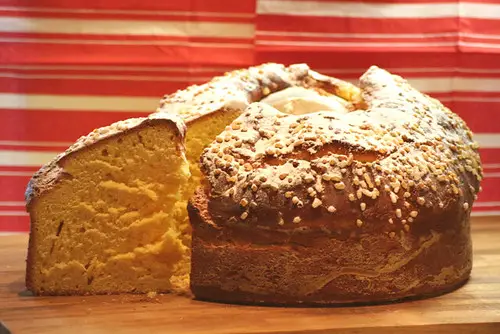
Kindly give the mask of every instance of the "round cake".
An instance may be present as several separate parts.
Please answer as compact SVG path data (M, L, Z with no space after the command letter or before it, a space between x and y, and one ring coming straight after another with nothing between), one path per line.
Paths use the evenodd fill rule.
M471 272L472 254L470 235L470 210L480 188L481 170L477 145L464 121L436 100L412 88L406 80L373 66L360 79L359 91L339 97L332 87L290 88L269 95L259 102L252 104L205 149L200 159L205 181L188 203L188 211L192 229L191 290L198 299L237 303L293 305L313 304L373 303L441 294L453 290L466 282Z

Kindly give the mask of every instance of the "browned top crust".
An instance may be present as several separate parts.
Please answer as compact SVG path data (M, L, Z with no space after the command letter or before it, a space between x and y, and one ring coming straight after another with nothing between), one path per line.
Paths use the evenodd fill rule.
M180 150L184 152L183 141L186 131L186 127L184 123L178 116L170 114L153 114L147 117L130 119L116 122L110 125L96 129L87 135L81 137L63 153L61 153L35 173L29 182L25 194L26 206L29 207L34 198L38 197L44 192L52 188L63 175L64 171L62 164L64 160L73 154L90 146L109 138L119 135L136 128L143 127L160 122L166 122L171 123L178 135L179 139Z
M462 120L436 100L412 88L404 79L372 66L360 79L360 87L365 107L348 113L322 112L296 116L282 113L266 104L254 103L205 150L201 158L202 168L208 179L209 211L216 225L244 224L263 228L290 229L301 228L301 223L326 229L355 229L365 232L380 230L396 232L403 230L408 231L431 214L448 210L470 210L477 193L482 175L477 144L473 141L471 132Z
M294 86L323 89L328 92L341 96L347 100L351 100L350 89L355 87L351 84L334 78L327 77L313 71L305 64L296 64L286 67L280 64L268 63L262 65L234 71L226 73L222 76L216 77L206 84L200 85L194 85L166 96L162 99L156 112L164 112L178 114L187 122L221 109L244 110L250 103L258 101L270 94Z

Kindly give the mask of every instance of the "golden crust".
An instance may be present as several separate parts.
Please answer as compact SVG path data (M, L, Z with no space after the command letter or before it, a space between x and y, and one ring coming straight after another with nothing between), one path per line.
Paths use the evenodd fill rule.
M210 184L210 209L222 217L220 224L225 225L240 223L271 226L282 229L296 228L292 221L305 220L314 225L315 217L330 216L335 228L369 230L377 228L363 222L374 217L383 217L387 223L391 219L394 223L390 231L397 232L419 222L420 211L435 206L442 209L457 201L469 212L482 176L477 146L464 122L440 104L410 87L405 81L377 68L372 68L361 78L361 89L367 109L347 113L321 112L298 116L281 113L266 104L254 103L206 149L201 159L203 169ZM351 224L339 227L336 221L351 217Z
M228 289L240 296L242 302L258 302L262 300L274 303L303 302L333 303L357 301L370 302L449 290L467 279L470 269L471 257L468 225L471 208L479 188L482 172L476 143L472 139L472 134L463 121L437 101L417 91L401 78L373 66L361 77L358 109L348 113L332 111L290 116L261 103L253 104L205 150L201 160L208 186L190 203L189 210L193 231L192 288L196 296L203 298L216 298L215 291L228 300L238 301L238 297L230 297ZM331 285L331 292L297 295L295 289L285 289L278 299L266 298L276 293L277 285L265 290L265 278L256 274L258 270L246 276L235 274L230 285L220 276L242 271L235 258L252 259L255 268L263 267L280 253L272 254L276 244L294 248L288 235L308 234L305 248L299 248L294 254L302 260L284 267L278 280L285 286L292 286L286 268L292 271L304 270L302 285L307 283L306 278L319 281L326 272L341 270L338 264L321 265L326 261L335 261L353 248L363 249L345 259L341 266L357 268L363 263L365 270L375 272L401 250L399 260L406 258L424 246L426 240L438 234L436 244L403 268L400 274L412 276L416 288L406 290L382 285L380 292L366 290L358 295L339 282ZM346 283L359 287L360 282L378 284L367 275L352 273ZM424 277L438 278L447 267L452 272L444 282L429 285ZM268 261L251 246L262 244L269 248ZM355 259L365 251L379 259L361 263ZM430 268L439 251L445 254L437 267ZM316 260L315 265L301 253L309 251ZM399 275L387 273L382 280L396 279ZM263 286L259 293L253 294L251 286ZM334 242L326 248L317 245Z

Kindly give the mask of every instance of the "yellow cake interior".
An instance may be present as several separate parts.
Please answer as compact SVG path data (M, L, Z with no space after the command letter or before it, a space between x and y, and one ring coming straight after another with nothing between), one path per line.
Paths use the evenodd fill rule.
M199 165L199 160L204 148L214 140L216 136L220 134L233 120L239 116L242 111L240 110L222 110L206 116L202 117L190 122L188 121L188 127L185 144L186 146L186 156L189 162L192 177L190 182L192 193L200 184L202 176Z
M36 251L33 259L32 284L39 293L108 293L164 291L184 288L188 278L190 239L185 217L185 207L189 174L189 165L179 150L180 140L168 124L156 124L150 127L132 130L123 135L107 139L88 148L74 153L71 158L63 161L62 166L67 173L52 191L47 192L33 203Z

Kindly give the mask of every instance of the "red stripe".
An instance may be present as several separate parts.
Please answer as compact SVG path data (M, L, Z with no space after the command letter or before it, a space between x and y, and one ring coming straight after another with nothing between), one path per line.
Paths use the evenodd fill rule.
M123 96L150 96L159 100L163 95L177 90L182 89L191 84L200 82L189 81L185 82L155 81L136 81L124 79L122 80L104 80L82 79L34 79L4 78L0 77L0 91L3 92L17 93L22 92L28 94L48 94L71 95L100 95Z
M0 191L0 201L24 201L24 193L27 185L31 177L29 176L6 176L0 174L0 183L2 187L2 191Z
M217 66L246 67L254 61L254 49L233 48L229 45L215 48L210 46L201 46L149 45L113 45L91 44L55 44L0 42L0 46L4 51L0 53L0 64L107 64L120 65L141 64L183 65L187 63L201 65L207 64Z
M150 111L144 112L115 112L103 113L88 111L80 111L76 112L66 111L40 110L18 110L0 109L2 120L0 124L0 140L50 141L63 142L73 142L81 136L87 134L96 128L108 125L119 120L147 115Z
M481 157L481 162L484 164L491 164L496 163L494 164L500 163L500 148L480 148L479 152Z
M261 63L271 61L287 64L304 62L309 64L314 69L340 69L350 68L365 69L374 64L384 68L463 68L483 70L487 70L500 69L500 55L496 54L480 53L472 53L440 52L436 53L427 48L422 48L416 52L410 52L406 50L401 50L395 53L389 54L384 50L374 50L368 53L359 50L356 52L346 52L345 50L337 52L330 52L324 49L314 52L307 48L292 50L285 52L258 47L256 57L256 63Z
M456 101L452 102L445 102L444 104L448 106L451 110L459 115L466 122L468 127L474 132L500 132L500 103L496 102L492 102L460 101Z
M0 172L13 172L11 171L18 172L34 172L39 169L37 167L29 166L0 166Z
M458 19L453 17L449 18L379 18L322 17L320 16L291 16L285 15L272 14L268 15L258 15L256 20L257 24L257 32L266 31L316 32L323 33L375 33L398 34L408 33L415 34L453 32L460 31Z
M500 201L500 178L487 178L482 181L481 185L483 190L479 193L478 198L479 201L486 202L491 202Z
M500 29L499 25L498 20L492 19L483 19L471 18L462 19L461 26L461 31L465 32L483 34L493 34L497 35L500 34Z
M321 42L326 43L348 43L347 46L351 43L410 43L435 42L455 42L458 44L458 36L437 36L439 37L431 36L424 36L416 38L392 36L377 37L351 36L285 36L263 35L259 35L257 32L256 38L260 44L266 44L267 41L273 41L284 42L285 45L288 42L293 43L298 42L309 43L317 43Z
M115 9L122 10L157 10L215 12L224 13L255 13L255 0L244 0L236 1L216 0L206 1L202 0L188 1L180 1L136 0L109 0L105 1L99 0L43 0L43 4L39 1L0 0L0 5L18 7L21 1L23 7L30 7L34 8L41 7L48 8L75 9L92 9L111 10Z
M0 216L0 231L5 232L28 232L29 230L29 217L27 216Z
M329 52L333 53L340 52L344 52L348 50L353 53L364 52L366 53L371 52L412 52L416 53L425 48L427 52L442 53L458 51L457 46L453 44L447 45L409 45L398 46L393 44L387 44L367 45L359 44L346 46L344 45L320 45L316 46L304 45L293 46L271 45L262 45L257 42L258 46L257 48L259 52L266 53L274 53L278 52L283 53L293 52L305 49L309 50L309 52Z
M256 56L256 63L262 63L272 61L286 64L303 62L308 64L314 69L323 69L321 68L335 69L354 68L365 69L375 64L384 68L412 68L435 67L439 68L446 67L457 67L460 55L454 52L442 52L438 53L428 52L421 50L418 53L403 51L389 56L385 51L376 51L368 53L364 52L328 52L325 50L317 52L313 52L306 48L299 49L288 52L274 51L268 50L259 47ZM497 58L494 67L491 62L489 68L500 68ZM474 68L481 68L478 63Z

